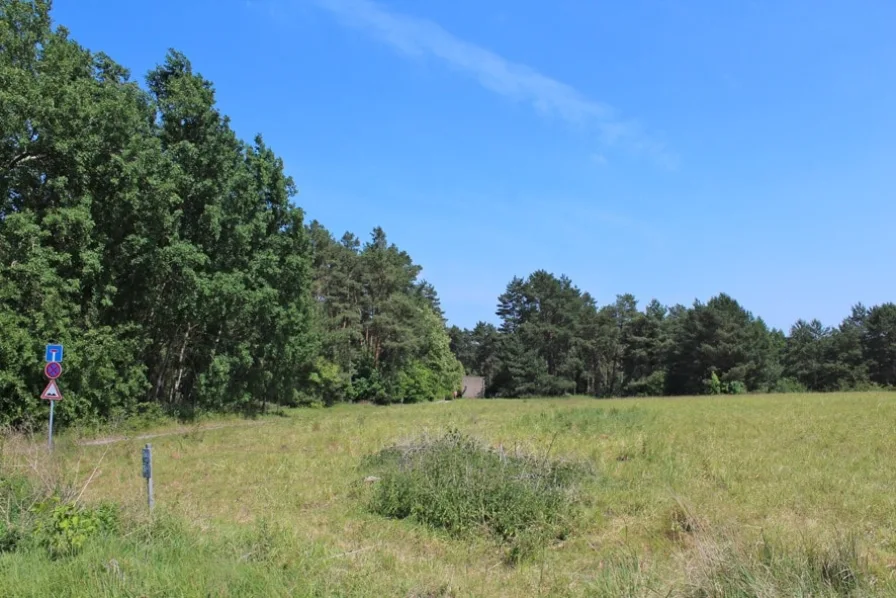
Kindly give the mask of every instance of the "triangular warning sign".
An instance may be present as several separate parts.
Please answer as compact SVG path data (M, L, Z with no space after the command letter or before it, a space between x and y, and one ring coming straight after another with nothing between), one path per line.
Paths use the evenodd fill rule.
M48 384L41 395L40 399L51 400L60 400L63 398L57 384L55 380L51 380Z

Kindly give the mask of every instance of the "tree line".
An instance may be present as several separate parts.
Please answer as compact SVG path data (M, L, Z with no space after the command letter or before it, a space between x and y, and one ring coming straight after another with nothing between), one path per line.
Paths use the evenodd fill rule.
M888 303L868 308L858 303L838 327L826 327L817 320L795 322L788 334L770 327L728 295L721 294L704 303L697 301L691 306L665 306L654 299L641 310L632 294L619 295L613 304L598 307L592 296L576 287L569 278L538 270L527 278L514 278L498 300L499 327L482 321L472 329L450 328L452 348L469 374L485 376L488 395L509 397L584 394L602 397L719 394L754 392L831 391L896 386L896 304Z
M0 0L0 423L22 423L46 412L46 402L41 401L43 344L58 341L66 346L58 414L62 422L104 420L160 409L186 415L205 410L258 410L270 403L283 405L346 400L406 402L450 397L459 387L463 368L454 357L435 289L419 278L420 268L378 228L365 243L349 233L337 240L318 222L306 223L303 211L291 202L296 190L280 159L258 136L250 143L240 140L216 105L213 84L199 75L185 56L174 51L138 85L126 70L105 54L88 51L71 39L68 31L51 23L49 0Z
M259 135L250 143L239 139L217 106L213 84L197 74L184 54L172 51L140 84L106 54L85 49L51 21L49 0L0 0L0 424L19 424L44 415L48 405L41 400L43 344L54 341L66 345L58 416L62 422L106 420L159 410L185 415L203 411L255 411L273 405L330 404L340 401L411 402L447 398L460 389L463 372L486 376L489 394L504 396L556 395L635 396L806 389L827 390L896 385L896 305L860 306L836 329L800 320L788 334L769 328L725 294L692 306L665 307L654 300L641 311L630 294L600 308L568 279L540 271L510 283L498 303L499 328L482 322L472 330L448 329L434 287L420 278L421 268L377 227L365 241L350 233L337 237L292 202L297 191L281 160Z

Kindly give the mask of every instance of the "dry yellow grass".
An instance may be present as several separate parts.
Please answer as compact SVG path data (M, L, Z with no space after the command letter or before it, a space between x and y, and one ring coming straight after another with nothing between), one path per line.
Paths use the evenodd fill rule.
M131 544L96 548L75 560L117 561L132 577L105 584L102 572L82 579L84 594L71 590L67 595L140 595L130 592L156 584L180 595L251 595L484 596L666 595L710 588L715 555L753 551L765 537L784 547L827 547L853 537L865 562L864 592L880 596L894 590L892 570L896 563L896 394L868 393L597 401L588 399L503 401L470 400L388 408L358 405L322 410L296 410L256 425L184 432L152 438L158 514L189 522L187 535L202 535L203 543L180 558L168 561L160 547L140 562ZM451 426L493 444L594 463L598 476L586 485L579 526L573 536L519 567L506 566L501 548L487 538L456 539L407 521L389 521L366 512L360 459L399 440L427 432L438 434ZM82 446L64 437L52 459L66 478L82 484L100 464L84 494L86 501L115 500L135 515L145 509L140 450L146 441L133 439L104 446ZM0 556L0 584L19 584L19 591L1 595L35 595L93 565L71 563L61 572L29 555ZM2 470L18 469L34 475L36 449L6 445ZM251 555L261 536L268 552L260 562ZM769 583L767 596L782 595L784 585ZM45 585L25 575L46 575ZM745 595L722 589L713 595Z

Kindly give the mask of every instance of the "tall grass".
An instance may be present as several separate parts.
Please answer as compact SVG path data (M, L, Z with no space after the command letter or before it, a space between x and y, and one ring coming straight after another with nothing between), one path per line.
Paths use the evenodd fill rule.
M838 538L825 543L818 539L808 539L796 544L764 538L758 545L746 546L736 538L720 538L704 537L698 540L687 565L687 578L682 588L682 594L688 598L727 598L782 597L793 596L827 598L843 598L875 595L873 580L867 577L866 568L854 537Z
M147 513L140 463L141 440L127 440L105 446L82 446L65 433L49 455L43 437L0 436L0 597L91 596L225 596L574 597L845 597L896 596L896 498L894 494L896 394L867 394L612 401L580 400L460 401L395 409L355 406L293 411L262 426L160 430L172 435L153 438L157 507L151 518ZM38 538L38 520L51 538L72 518L103 519L102 504L114 510L114 524L101 523L66 550Z

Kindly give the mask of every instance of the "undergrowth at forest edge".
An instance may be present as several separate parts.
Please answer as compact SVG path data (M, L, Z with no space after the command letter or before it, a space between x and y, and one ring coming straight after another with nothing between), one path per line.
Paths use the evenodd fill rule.
M55 493L47 497L42 496L24 477L0 477L0 553L31 547L38 547L47 551L48 555L54 558L72 555L80 551L88 541L97 536L117 533L119 529L119 516L117 507L109 503L86 507L75 500L66 499Z

